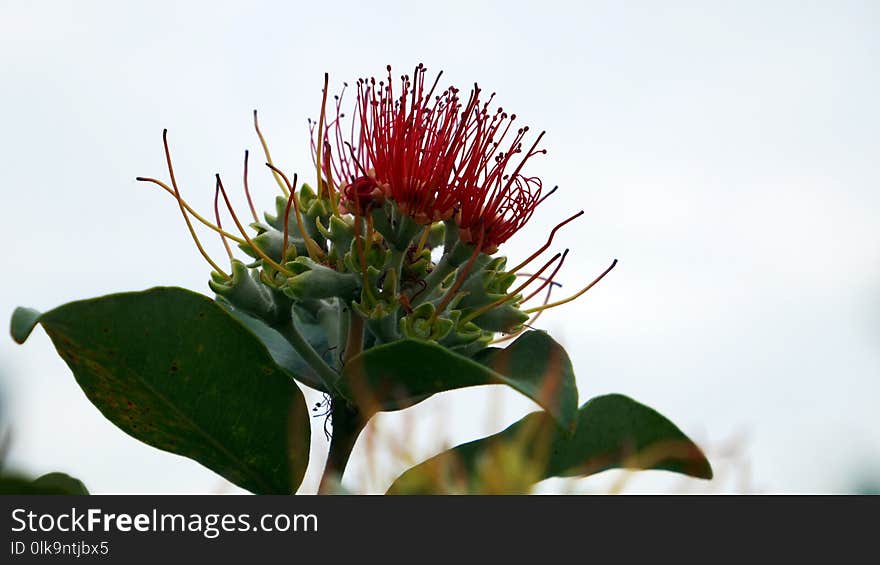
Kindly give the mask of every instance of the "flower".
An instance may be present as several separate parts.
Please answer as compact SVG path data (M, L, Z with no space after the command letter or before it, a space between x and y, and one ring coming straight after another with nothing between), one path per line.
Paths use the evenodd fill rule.
M473 115L478 103L475 90L463 108L458 89L452 86L435 95L441 72L429 88L426 84L427 68L419 63L411 77L407 75L400 76L399 92L395 90L390 65L386 81L365 77L356 82L355 114L346 139L341 95L336 97L336 115L324 130L323 146L325 157L322 169L327 180L339 182L341 191L350 205L355 200L363 208L369 196L375 199L384 196L393 198L401 211L422 224L451 218L458 202L455 185L451 181L466 149L469 116Z
M536 208L552 191L542 198L542 181L537 177L529 177L522 173L526 161L538 154L545 154L546 150L537 148L545 132L540 133L526 153L522 154L522 143L529 131L529 126L518 128L504 150L504 144L516 118L515 114L509 115L499 107L490 118L486 103L473 118L471 126L472 134L469 146L455 179L455 190L459 206L457 221L462 241L475 244L488 254L493 254L506 241L527 223ZM523 154L513 172L507 171L512 161Z
M246 153L243 184L257 234L252 237L235 212L220 177L216 175L214 224L197 213L182 197L174 175L165 132L163 141L171 186L154 178L139 178L160 186L175 198L198 249L214 270L212 288L243 311L254 312L249 285L264 289L262 296L284 301L284 308L257 308L257 316L265 318L275 311L301 310L306 319L313 319L318 307L342 308L338 316L357 311L351 331L373 337L375 344L398 340L404 332L471 355L487 345L498 331L507 334L501 341L519 334L545 310L565 304L584 294L613 268L616 261L592 283L568 298L550 303L550 293L569 251L558 252L530 273L522 271L546 253L557 231L583 214L582 210L554 226L543 245L514 267L506 268L506 257L488 258L530 220L538 205L557 189L544 192L541 179L525 172L530 159L547 151L539 147L545 132L530 139L530 127L518 125L517 116L493 105L495 93L486 97L475 83L465 99L454 85L437 93L441 72L429 83L425 66L419 64L411 75L394 82L389 66L387 79L359 78L351 123L344 124L343 99L346 88L335 99L335 113L327 108L328 77L325 73L320 120L312 125L312 147L319 190L301 187L274 164L254 113L254 126L269 167L284 196L276 199L277 215L260 223L249 194ZM220 235L233 267L229 275L205 251L194 230L190 216ZM247 266L252 276L245 281L241 265L235 262L229 242L233 241L257 261ZM221 225L220 195L239 234L227 232ZM542 306L524 306L547 289ZM353 356L366 342L353 340ZM442 252L436 260L433 251L442 245ZM521 284L513 285L517 277L526 277ZM337 298L332 304L318 301Z
M365 78L357 80L354 118L350 127L345 127L342 100L345 90L336 99L336 116L323 127L323 160L321 168L327 182L337 181L347 207L362 211L390 196L401 210L421 224L454 218L460 228L463 241L473 243L489 254L526 224L541 199L542 182L539 178L526 176L522 171L527 159L547 151L537 148L542 132L512 172L508 170L516 157L522 155L522 144L530 128L511 129L517 116L499 108L490 114L489 108L495 95L481 102L481 89L475 83L465 104L457 87L450 86L435 96L441 72L430 87L426 87L427 68L419 64L412 75L400 77L400 91L396 92L389 65L387 81ZM313 124L313 151L316 155L315 124Z

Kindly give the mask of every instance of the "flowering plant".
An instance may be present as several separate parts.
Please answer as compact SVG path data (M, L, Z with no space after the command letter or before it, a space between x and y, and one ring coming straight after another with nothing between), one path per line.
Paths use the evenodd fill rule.
M699 448L671 422L653 410L622 395L597 396L579 407L574 373L566 351L545 332L531 329L542 312L577 299L603 278L617 261L576 294L553 302L550 296L569 250L544 258L559 230L584 212L578 212L559 223L532 255L511 268L498 249L527 223L538 206L555 192L527 173L528 162L540 155L543 132L535 136L475 84L466 97L454 86L439 90L440 74L431 82L420 64L411 76L358 79L351 116L343 112L346 88L328 105L326 74L320 117L310 124L316 185L300 184L275 165L254 112L254 124L268 167L280 190L273 213L258 216L248 188L248 155L245 151L243 186L253 221L244 226L219 175L215 176L214 221L200 214L184 199L174 173L167 132L162 133L169 182L139 176L173 196L196 246L212 268L209 283L214 299L180 288L158 288L70 303L45 313L19 307L12 317L12 337L23 343L36 324L42 325L90 401L122 431L153 446L194 459L239 486L256 493L294 493L300 485L309 459L310 419L300 385L325 393L332 428L330 448L320 492L336 492L358 435L376 412L404 409L440 392L486 384L506 384L533 400L541 409L495 435L456 447L407 471L390 486L390 493L483 492L525 492L542 479L555 476L583 476L614 467L662 469L710 479L711 467ZM230 261L225 269L204 250L195 228L199 223L221 237ZM232 243L249 257L245 262L234 257Z

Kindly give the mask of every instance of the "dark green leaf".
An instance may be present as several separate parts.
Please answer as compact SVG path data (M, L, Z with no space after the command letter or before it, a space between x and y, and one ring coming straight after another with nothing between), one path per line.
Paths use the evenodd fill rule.
M39 489L52 490L59 490L70 495L88 495L89 493L83 482L64 473L57 472L53 472L41 476L33 481L33 486Z
M0 476L0 495L22 494L33 495L89 495L88 491L82 482L64 473L54 472L42 476L35 480L31 481L21 477L8 475Z
M287 372L290 376L311 387L326 392L324 385L315 371L302 358L285 338L274 328L227 303L220 303L234 317L256 335L265 345L276 364ZM309 337L317 337L311 326L300 327L300 332ZM318 346L312 345L319 351L333 350L326 345L326 339L322 342L316 339Z
M14 311L11 319L10 332L14 340L20 344L24 343L38 322L41 313L34 309L21 307L17 307Z
M350 361L345 367L344 376L351 398L355 398L362 406L379 406L381 410L392 410L411 405L435 393L471 386L491 384L506 384L532 399L551 414L565 430L570 430L575 422L577 411L577 391L571 363L564 349L544 332L530 330L505 349L490 348L471 358L460 355L434 343L414 340L402 340L370 349Z
M422 494L450 492L525 492L537 481L556 476L587 476L610 468L661 469L705 479L712 478L711 466L700 449L670 421L654 410L623 395L613 394L593 398L580 408L575 435L568 437L561 434L546 413L532 413L498 434L460 445L408 470L395 481L389 490L390 494Z
M307 468L310 422L302 393L291 378L274 362L265 345L249 330L208 297L179 288L156 288L142 292L118 294L66 304L38 318L90 401L113 423L130 435L153 446L194 459L245 489L259 493L293 493L298 487Z

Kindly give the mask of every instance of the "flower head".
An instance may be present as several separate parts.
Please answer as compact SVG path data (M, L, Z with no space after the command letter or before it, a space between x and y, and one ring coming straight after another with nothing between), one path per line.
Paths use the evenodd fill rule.
M546 151L537 147L543 133L538 136L527 152L523 153L523 143L529 131L528 126L514 128L516 117L500 108L490 111L494 93L482 102L480 88L475 83L464 103L458 88L450 86L437 94L440 73L428 89L426 81L427 68L418 64L412 76L401 76L398 91L388 66L387 81L365 78L357 80L355 110L350 127L345 126L341 95L336 97L336 114L323 129L323 173L327 181L338 183L346 205L354 210L363 210L387 197L392 198L401 211L423 224L454 217L459 226L462 239L490 253L525 225L541 200L542 184L540 178L524 175L523 167L530 158Z
M362 78L356 82L355 114L347 136L342 109L342 95L336 97L336 115L324 129L323 144L325 159L322 168L328 181L337 182L348 204L367 205L369 198L384 196L393 198L402 212L423 224L451 217L457 202L456 188L450 181L466 147L467 119L476 108L477 100L474 93L463 108L457 88L451 86L436 94L440 73L428 88L426 81L427 69L421 64L416 67L412 76L402 75L397 90L388 65L388 79Z
M516 118L515 114L508 114L500 107L490 116L487 101L471 119L469 145L456 176L455 184L459 207L457 220L462 240L478 245L487 253L492 253L528 222L537 206L548 194L542 199L542 183L539 178L526 176L522 171L526 163L533 156L547 152L537 147L545 132L539 134L529 149L523 154L523 142L529 131L529 126L520 127L511 135ZM517 163L513 171L509 170L512 163Z
M183 198L174 175L167 139L163 140L171 187L158 179L144 178L172 195L200 252L213 268L211 287L224 301L275 326L325 317L348 320L347 350L330 354L328 374L369 346L407 338L429 340L469 356L486 347L498 332L507 334L502 341L521 333L544 311L575 300L598 282L615 264L584 288L566 299L550 302L550 295L569 250L543 258L558 231L584 213L578 212L554 226L544 244L516 266L508 269L506 257L490 257L529 221L538 205L556 190L544 191L541 179L526 172L530 159L547 151L539 147L544 133L531 137L529 127L518 125L517 116L493 105L495 94L485 96L476 83L465 98L453 85L439 91L441 73L429 82L426 67L418 64L412 75L393 80L389 66L387 79L362 78L356 82L353 114L347 124L343 110L344 87L327 114L328 77L325 73L320 119L313 124L311 141L317 178L317 191L305 184L297 191L297 176L290 178L274 163L254 113L254 127L268 166L282 193L276 200L277 214L260 221L249 192L247 151L242 179L256 234L251 234L237 215L218 174L214 197L214 223L202 217ZM229 275L207 253L196 234L191 217L219 235L232 264ZM255 261L246 265L234 259L229 241L233 241ZM238 234L226 231L221 222L221 198ZM547 291L542 305L529 307L525 305ZM308 357L320 356L300 344ZM531 273L523 270L540 259Z

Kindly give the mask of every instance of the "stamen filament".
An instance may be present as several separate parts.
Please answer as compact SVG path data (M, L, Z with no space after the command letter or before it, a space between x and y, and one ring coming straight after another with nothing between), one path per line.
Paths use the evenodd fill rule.
M540 198L535 205L536 207L542 203L555 193L558 189L558 185L552 188L547 194L541 197Z
M292 202L296 199L295 193L292 192L288 198L285 210L284 217L283 235L282 244L281 260L283 263L286 259L289 227L289 218ZM295 172L293 184L295 186L297 182L297 176Z
M553 280L548 277L539 277L535 280L548 281L549 279L551 286L559 287L563 286L562 284L557 282ZM531 277L533 274L525 273L516 273L516 277Z
M306 231L304 227L304 223L297 199L295 195L295 186L291 184L287 176L270 162L265 163L275 173L281 176L289 189L286 193L290 199L289 202L292 202L294 210L298 228L304 240L309 255L312 260L317 262L323 256L323 252L317 244Z
M476 310L462 319L461 324L466 323L495 308L498 307L511 300L531 284L535 280L552 264L562 255L563 260L557 266L557 270L564 260L569 250L565 250L564 254L558 253L554 256L536 273L518 288L499 299ZM542 287L547 284L543 283Z
M219 174L215 174L216 184L223 196L225 202L232 218L237 227L245 239L247 243L261 258L278 271L291 277L294 274L268 256L251 240L246 231L238 219L236 215L223 185Z
M557 231L570 222L584 214L584 210L582 210L555 226L551 231L547 241L543 246L524 261L508 272L517 272L529 264L533 260L542 253L550 246Z
M240 244L244 243L245 240L223 230L203 217L196 211L184 200L180 197L179 201L189 213L201 223L210 229ZM178 199L173 189L157 179L146 177L136 177L136 181L153 183L159 186L165 190L173 197Z
M316 164L317 181L318 191L320 192L322 181L322 154L324 146L324 128L326 116L326 105L328 92L329 74L325 72L321 110L318 125L317 143L315 164ZM328 178L326 183L329 197L333 209L337 210L337 204L332 179Z
M544 312L544 310L541 310L524 323L520 329L515 332L494 340L489 343L492 345L505 342L515 338L522 334L527 328L531 328ZM553 288L553 284L559 284L554 282L547 290L547 293L544 300L543 305L547 305L551 297Z
M210 257L201 244L183 205L178 186L177 186L172 164L170 154L167 138L167 129L163 129L163 144L168 168L175 196L177 198L180 209L191 235L198 249L201 254L216 272L220 274L226 279L232 278L224 272Z
M256 108L253 113L254 119L254 126L264 152L266 159L273 171L273 175L277 183L285 196L289 196L291 191L288 190L278 173L273 164L268 145L259 127Z
M215 187L214 205L214 209L216 221L218 227L222 228L222 226L219 211L219 196L220 192L218 187ZM227 240L224 235L220 232L220 237L225 248L228 256L231 261L233 257L231 249Z
M554 269L550 276L545 279L542 279L542 284L534 291L529 295L523 299L521 303L527 302L549 285L554 284L554 278L561 268L566 258L569 251L567 248L564 252L560 261Z
M527 314L538 312L568 303L576 299L588 291L613 269L618 262L616 258L609 267L593 281L580 291L570 297L550 304L546 304L539 307L532 308L524 311Z
M257 213L249 191L248 174L248 161L249 151L245 150L244 158L243 177L243 183L246 196L247 200L255 222L259 222L259 218Z

